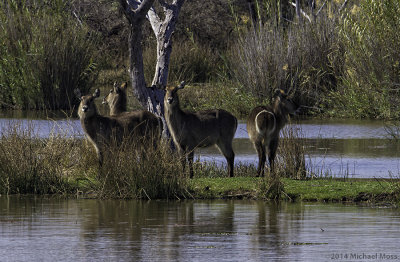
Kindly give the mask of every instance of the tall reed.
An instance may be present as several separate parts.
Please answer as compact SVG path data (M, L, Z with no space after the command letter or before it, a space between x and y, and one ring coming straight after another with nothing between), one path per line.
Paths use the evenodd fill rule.
M361 2L356 6L345 16L339 28L340 37L343 41L343 45L346 51L344 56L346 63L346 68L345 73L341 78L341 84L336 92L332 93L331 102L333 107L337 115L341 115L349 117L358 117L396 119L400 116L400 91L399 87L400 77L400 63L399 61L400 49L399 43L400 39L398 32L400 25L399 12L400 14L400 6L398 0L379 1L367 0Z
M132 198L157 199L161 198L166 199L178 199L182 197L188 197L186 186L186 178L182 172L181 162L178 156L172 153L167 143L162 143L155 148L150 145L143 147L137 147L135 140L124 140L122 144L117 145L113 144L105 154L103 166L101 167L98 179L99 183L96 191L99 197L104 198Z
M40 138L37 131L39 127L31 122L10 122L8 126L3 126L0 138L0 194L70 194L78 192L85 194L89 192L93 195L102 198L118 198L175 199L189 196L186 186L186 178L182 172L181 161L176 155L172 153L169 147L163 144L155 148L151 144L147 147L136 147L136 140L124 140L122 144L113 143L105 153L103 166L99 168L97 158L92 146L84 139L72 137L72 133L66 130L59 130L44 138Z
M74 186L70 183L74 173L74 167L77 163L79 157L74 140L65 138L61 135L54 135L47 139L39 138L36 132L37 128L32 122L26 125L21 122L10 122L8 126L4 126L0 135L0 194L66 194L74 192Z
M97 75L96 64L97 56L96 36L89 32L88 28L72 16L67 1L58 0L52 1L47 0L43 1L34 0L12 1L0 1L0 54L1 58L0 63L0 107L27 109L70 109L75 102L73 90L78 87L85 93L92 85Z
M344 51L341 47L336 26L338 21L335 17L331 18L327 14L323 14L312 23L291 23L286 26L277 26L274 19L261 23L255 28L251 28L241 33L231 49L228 61L233 77L244 89L249 91L254 95L270 101L276 89L280 88L297 95L300 104L310 106L323 106L325 102L325 95L336 88L337 82L343 71L344 62L343 55Z

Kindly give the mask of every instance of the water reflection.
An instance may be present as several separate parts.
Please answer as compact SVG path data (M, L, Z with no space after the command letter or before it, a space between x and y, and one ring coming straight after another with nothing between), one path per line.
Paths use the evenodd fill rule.
M277 204L258 201L184 201L178 202L156 201L78 200L49 199L17 197L0 197L0 257L6 261L152 261L256 261L277 260L284 261L328 261L333 253L343 254L358 253L382 253L399 255L398 246L400 219L400 211L396 209L299 203L295 204L287 203Z

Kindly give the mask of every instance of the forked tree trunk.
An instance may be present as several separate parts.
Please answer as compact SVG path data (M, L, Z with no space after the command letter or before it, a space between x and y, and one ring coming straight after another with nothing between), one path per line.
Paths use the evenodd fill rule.
M130 23L131 34L129 39L130 61L130 76L134 94L142 105L150 111L163 117L164 111L163 101L165 93L162 89L154 88L157 87L164 87L167 85L170 56L172 49L172 42L171 38L174 31L179 12L185 0L173 0L171 4L163 0L158 0L164 11L164 20L161 20L152 6L155 0L119 0ZM157 42L157 61L154 78L152 82L152 87L148 87L144 78L142 41L142 27L146 17L150 22L153 30L156 36Z

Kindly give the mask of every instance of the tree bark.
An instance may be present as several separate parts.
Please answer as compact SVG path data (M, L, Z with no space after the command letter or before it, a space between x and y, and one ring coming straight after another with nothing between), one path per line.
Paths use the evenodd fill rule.
M129 48L130 58L130 78L134 94L142 106L155 114L157 111L157 102L160 103L160 91L162 94L162 91L154 88L148 88L145 81L143 64L142 35L143 24L146 20L146 16L155 0L145 0L141 1L129 0L119 0L119 1L130 24Z
M175 0L170 4L163 0L159 1L164 10L165 19L161 20L152 6L155 0L145 0L141 1L129 0L119 0L127 18L130 23L131 31L129 40L130 60L130 75L134 94L142 105L150 111L163 116L164 111L163 106L164 91L154 87L164 87L167 85L170 58L172 48L172 34L174 31L179 12L185 0ZM155 74L152 83L152 87L147 87L144 77L143 62L143 52L141 44L142 38L142 31L143 23L146 18L150 21L153 30L156 36L157 42L157 62L155 70Z
M179 12L185 0L173 0L171 5L164 0L158 0L164 11L164 20L161 20L152 6L155 0L119 0L119 1L130 24L129 51L130 49L130 76L134 93L141 105L151 112L155 113L163 118L165 135L169 135L168 134L164 118L164 106L163 102L165 91L157 87L165 87L167 85L170 57L172 50L172 35L174 31ZM157 40L157 62L151 88L147 86L144 76L142 41L142 31L143 23L147 17L150 22Z
M155 70L155 74L152 83L153 86L167 86L168 75L169 69L170 57L172 50L172 35L175 29L176 24L180 10L185 0L173 0L172 4L168 4L165 0L159 0L160 3L164 11L165 18L162 21L153 8L151 8L148 14L148 18L151 24L152 28L157 40L157 62Z

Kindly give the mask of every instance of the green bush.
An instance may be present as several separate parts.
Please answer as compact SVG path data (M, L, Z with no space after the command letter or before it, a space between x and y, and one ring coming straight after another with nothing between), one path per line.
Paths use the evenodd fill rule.
M337 92L332 93L331 106L338 112L334 113L345 116L376 118L398 118L400 115L400 90L399 86L400 80L400 45L399 47L400 37L398 31L400 27L400 2L395 0L381 1L365 0L367 1L360 1L360 5L353 8L352 12L345 17L341 26L340 35L346 51L345 55L346 67L345 74L342 79L340 87Z
M68 3L62 0L50 1L10 1L0 1L0 103L0 107L6 107L26 109L70 109L76 101L73 94L73 90L78 87L85 92L91 87L96 75L96 37L91 36L87 28L69 14Z

